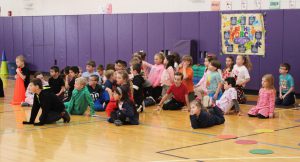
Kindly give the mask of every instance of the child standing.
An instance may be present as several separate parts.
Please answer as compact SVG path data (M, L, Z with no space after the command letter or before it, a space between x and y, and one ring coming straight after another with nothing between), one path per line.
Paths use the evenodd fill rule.
M225 79L232 76L231 74L233 69L234 63L234 58L231 56L227 56L226 59L226 67L227 68L223 69L222 77L224 81Z
M111 123L115 123L116 126L120 126L126 124L134 125L138 125L139 123L139 115L134 107L133 103L130 99L128 95L129 93L125 86L121 87L117 87L115 92L114 93L114 99L117 103L116 105L116 109L113 110L115 111L112 111L110 116L112 116L107 120Z
M176 72L174 78L174 84L170 87L165 95L160 102L157 107L157 110L161 110L161 108L164 110L180 110L186 104L188 109L190 109L189 101L188 96L188 91L187 87L183 83L183 74L179 72ZM164 103L167 99L171 97L171 94L173 94L173 96L171 100L164 104Z
M94 108L94 103L86 86L87 82L85 78L83 77L79 77L81 78L76 78L74 88L75 88L72 94L71 98L69 102L65 102L64 104L67 110L70 114L79 115L83 115L89 106L90 108L90 116L94 116L95 113Z
M155 54L154 59L154 65L148 63L144 61L143 62L143 66L148 66L146 67L151 68L150 72L148 76L148 80L149 80L152 86L151 95L155 100L157 102L159 102L159 99L161 95L162 89L161 84L160 86L161 76L162 75L164 68L163 62L164 60L164 56L162 52Z
M182 57L182 62L179 66L178 72L179 72L183 74L183 84L187 87L189 100L190 101L194 100L194 89L193 76L194 76L192 67L191 67L193 63L192 57L188 55L186 55Z
M68 91L67 95L67 99L64 101L66 102L70 101L72 95L72 91L74 90L75 81L79 74L79 68L76 66L72 66L69 70L69 74L66 78L66 80L71 80L68 82L66 81L65 83L65 87L66 87Z
M206 75L207 79L206 77L207 84L206 82L207 88L207 92L209 97L213 98L215 100L219 99L221 97L222 93L221 89L222 85L222 80L220 75L218 71L217 70L220 65L219 61L215 60L214 60L212 61L211 61L208 67L208 71L209 69L210 73Z
M259 92L259 97L256 106L250 109L248 113L249 117L257 117L263 119L269 118L273 118L274 116L275 101L276 91L274 87L274 79L272 75L271 74L267 74L263 76L262 81L262 87Z
M98 75L97 71L96 73L95 70L96 65L95 61L90 60L90 62L89 60L86 64L86 72L82 73L82 77L86 77L84 78L89 79L90 76L93 75Z
M17 67L16 71L17 75L16 73L15 78L18 76L20 76L24 81L24 86L27 87L28 87L30 80L30 73L29 69L25 66L25 60L24 56L20 55L16 57L16 64L18 68Z
M143 85L145 81L141 74L141 64L136 64L132 65L132 72L133 76L134 76L132 81L133 83L133 89L134 93L133 94L134 98L135 106L136 107L138 112L142 112L144 108L142 103L143 103L144 98L143 89Z
M34 100L31 112L31 114L29 122L25 121L24 120L23 124L33 124L36 126L40 126L46 124L50 124L59 120L63 117L64 122L70 122L70 118L69 114L65 111L65 107L63 103L58 98L55 94L47 92L48 91L43 90L43 86L41 80L37 78L34 78L29 85L30 90L34 93ZM35 123L35 120L40 108L42 108L42 112L40 117L39 119L40 123Z
M224 82L224 88L225 90L223 94L220 99L216 101L216 105L225 113L223 114L229 114L233 107L234 110L234 113L237 113L238 115L242 115L237 99L237 92L235 88L236 84L235 78L231 77L227 77Z
M65 83L62 77L60 76L59 71L59 67L55 66L52 66L50 69L50 76L51 76L48 81L49 83L50 88L52 92L62 100L63 100L65 88Z
M238 101L241 104L245 104L246 102L246 97L244 93L244 88L246 85L250 80L249 70L253 69L252 68L252 64L251 64L249 56L238 55L236 59L236 63L233 68L232 73L232 77L236 78L236 86Z
M94 107L95 111L104 111L105 109L106 108L102 105L107 101L109 101L109 98L105 98L104 91L104 90L101 85L98 84L99 80L99 77L96 75L91 75L89 78L89 84L87 86L88 89L92 98L94 103Z
M279 81L279 95L277 99L276 100L276 105L282 105L287 106L291 105L295 103L295 101L294 94L295 96L294 87L294 80L291 74L289 74L289 72L291 68L289 64L288 63L284 63L280 65L280 71L279 69L280 74Z
M165 69L162 74L161 78L162 92L161 96L164 96L169 88L174 82L174 75L175 71L174 64L174 57L173 55L170 55L166 56L166 57L164 61Z
M225 121L225 119L222 110L217 107L215 107L208 109L208 110L201 105L202 104L195 100L191 103L190 119L191 125L193 129L211 127L211 126L223 124Z

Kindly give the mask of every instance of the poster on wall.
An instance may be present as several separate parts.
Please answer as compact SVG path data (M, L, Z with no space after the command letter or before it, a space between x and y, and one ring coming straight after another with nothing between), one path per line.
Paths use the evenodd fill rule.
M225 9L228 10L232 10L232 1L231 0L227 0L226 2L225 0Z
M225 54L235 54L252 55L256 55L265 56L265 32L263 14L259 13L253 13L249 14L221 14L221 22L222 52Z
M211 0L211 10L214 11L219 11L220 9L220 0Z
M248 1L246 0L242 0L241 3L241 10L247 10L248 6Z
M296 0L289 0L289 8L291 9L295 9L296 7Z
M280 0L269 0L269 9L280 9Z

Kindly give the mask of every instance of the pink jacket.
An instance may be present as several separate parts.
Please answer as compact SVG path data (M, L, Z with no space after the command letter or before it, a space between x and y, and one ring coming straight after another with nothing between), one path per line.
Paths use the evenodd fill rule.
M161 76L164 70L165 69L163 64L157 65L153 65L144 61L143 60L143 65L147 66L147 67L151 68L150 72L148 76L148 79L152 85L152 87L156 87L161 85Z
M164 86L162 85L171 86L174 82L174 72L175 74L173 67L171 66L169 67L167 68L169 69L164 69L164 70L161 76L161 85Z

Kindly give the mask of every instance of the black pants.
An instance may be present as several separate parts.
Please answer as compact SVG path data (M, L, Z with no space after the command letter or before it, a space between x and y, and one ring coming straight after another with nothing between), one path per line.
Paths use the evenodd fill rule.
M295 103L295 99L294 97L295 93L293 92L290 93L283 99L278 98L280 97L277 98L275 103L277 104L275 105L280 105L287 106L291 105ZM284 95L283 93L282 95Z
M152 96L158 104L159 101L160 96L161 98L162 88L161 86L157 86L157 87L152 88L151 92L151 96Z
M170 101L163 105L163 110L178 110L182 109L182 108L184 105L184 103L176 101L173 97Z
M50 124L54 123L62 118L62 117L61 113L56 112L54 111L50 111L48 114L47 118L45 122L45 124Z
M224 123L225 121L224 115L223 112L219 107L216 106L210 109L209 110L210 114L213 116L215 123L215 125L219 125Z
M1 77L0 80L0 97L4 97L3 83ZM27 88L27 87L26 86L26 88Z
M126 121L126 116L120 111L122 110L117 109L111 112L111 118L113 123L115 120L121 120L124 124Z

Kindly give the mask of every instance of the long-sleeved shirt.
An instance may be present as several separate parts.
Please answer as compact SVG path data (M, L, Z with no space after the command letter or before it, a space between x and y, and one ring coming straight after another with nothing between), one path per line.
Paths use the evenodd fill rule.
M217 107L215 107L208 110L208 111L201 109L201 112L199 116L195 115L190 115L190 120L192 128L196 129L199 128L203 128L210 127L216 125L222 124L225 122L225 118L224 118L222 110Z
M156 87L161 85L160 80L161 82L161 76L164 70L165 69L163 64L156 65L158 64L153 65L144 61L143 60L143 65L144 65L151 68L150 72L148 76L148 79L152 85L152 87Z
M40 123L46 124L45 123L48 117L49 112L52 111L60 113L66 110L64 105L55 94L48 92L46 91L48 90L42 90L39 95L35 94L34 96L34 100L31 112L30 122L34 122L36 117L38 113L40 108L42 108L42 113L40 119Z
M136 125L140 124L139 123L139 115L133 105L130 101L125 101L121 104L119 104L119 108L122 108L121 112L129 119L129 124Z
M168 68L163 71L161 78L161 85L171 86L174 82L174 76L175 72L173 67L171 66L168 67Z
M94 107L94 103L90 94L87 87L85 86L84 88L80 90L74 89L72 93L72 96L69 102L65 103L66 107L67 107L67 111L71 114L80 115L84 114L84 113L89 105L90 107L90 115L94 115L95 114Z
M276 94L275 90L272 89L268 90L270 89L261 88L259 92L259 97L257 103L257 105L249 110L248 114L255 115L258 113L266 117L270 116L268 115L274 113L275 104L275 100Z

